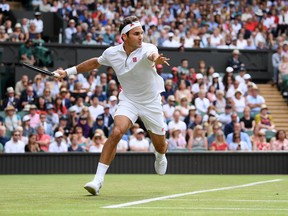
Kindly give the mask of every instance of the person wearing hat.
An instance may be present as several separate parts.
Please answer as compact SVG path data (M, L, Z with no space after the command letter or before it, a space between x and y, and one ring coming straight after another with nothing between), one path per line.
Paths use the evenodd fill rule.
M68 44L72 43L72 36L75 32L76 33L75 21L74 19L70 19L68 23L68 27L66 27L64 31L65 33L65 43Z
M37 11L34 13L34 17L35 17L31 22L35 24L36 26L36 33L42 33L43 31L43 25L44 27L43 23L43 19L42 21L41 16L42 15L41 12Z
M168 140L168 150L171 151L176 151L180 149L180 150L184 149L188 149L186 147L187 143L185 139L186 138L181 135L181 129L178 127L176 127L172 129L172 135Z
M265 131L268 130L273 130L275 129L275 125L273 121L272 115L270 114L268 114L268 108L266 104L262 104L260 109L260 113L255 116L255 122L258 129L259 130L264 129Z
M92 144L89 148L89 152L97 153L101 153L103 148L102 137L102 135L101 134L96 132L93 137L92 140Z
M46 119L47 123L50 123L52 125L53 129L54 130L57 126L59 123L59 118L58 114L54 112L54 105L52 104L47 104L46 106L46 110L47 114L46 115Z
M135 139L130 140L129 144L130 148L130 151L139 152L148 152L149 150L149 143L147 139L145 139L145 134L143 129L142 128L138 128L135 132L134 137L135 135Z
M247 101L247 105L250 107L251 111L251 116L253 117L260 112L262 104L265 104L265 100L263 96L259 95L259 93L258 88L256 84L253 84L251 90L251 94L247 95L246 99Z
M253 141L253 150L256 151L268 151L272 150L271 145L269 142L267 142L265 134L265 130L261 129L263 130L259 130L259 131L256 135L254 140Z
M167 124L172 120L173 115L175 108L175 96L173 95L169 95L167 99L167 103L163 105L163 111L165 120Z
M113 95L111 97L110 95L109 101L110 109L110 113L113 117L116 110L118 107L117 101L117 97Z
M28 113L30 120L30 125L32 128L36 128L39 125L40 121L40 117L38 113L37 112L37 106L33 104L30 105L29 114Z
M181 44L177 41L174 39L174 34L173 32L169 32L167 36L168 36L167 38L163 43L163 47L172 47L177 48L181 46Z
M206 91L207 91L207 85L203 82L204 78L203 74L201 73L197 73L196 76L196 82L192 85L191 90L192 93L194 94L198 94L200 90L200 88L203 84L203 90Z
M7 106L12 106L16 108L17 110L19 107L19 102L20 102L19 98L17 98L15 97L15 93L13 87L8 87L7 90L7 97L4 98L2 103L2 107L1 107L3 111Z
M23 136L28 137L32 134L34 133L35 135L36 131L34 127L33 129L30 125L30 117L29 115L25 115L26 116L23 116L22 120L23 124L22 127L23 125Z
M239 57L240 55L240 53L238 49L234 49L232 53L232 57L229 58L227 65L231 67L232 67L235 72L238 72L241 66L242 62Z
M241 113L243 113L244 109L247 105L245 97L244 98L243 93L239 88L235 90L234 95L232 98L232 102L233 110L234 111L240 114Z
M6 127L8 133L10 133L14 131L18 126L21 126L21 120L20 116L16 114L16 109L11 105L10 105L6 107L5 110L6 115L4 120L4 124Z
M64 141L63 140L63 133L61 131L57 131L55 134L55 138L53 142L49 145L49 149L48 152L55 153L63 153L68 151L68 147Z
M94 123L92 129L92 133L96 131L96 129L101 129L104 133L104 134L107 138L109 135L109 130L107 126L105 126L104 122L104 118L103 113L102 115L98 115L95 122ZM108 111L110 110L108 109L107 109Z

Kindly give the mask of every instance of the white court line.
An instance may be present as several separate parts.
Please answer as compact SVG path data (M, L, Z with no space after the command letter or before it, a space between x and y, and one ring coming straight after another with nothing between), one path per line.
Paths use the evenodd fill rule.
M283 209L275 208L225 208L217 207L213 208L203 207L127 207L124 209L158 209L182 210L214 210L225 210L230 211L228 210L238 211L242 210L243 211L288 211L288 208L281 208Z
M265 202L269 203L273 202L278 203L278 202L280 203L284 203L288 202L288 200L239 200L223 199L216 199L218 200L212 199L183 199L185 198L181 199L182 198L178 199L171 198L172 199L167 199L164 201L170 201L172 200L186 202L184 201L191 202L197 201L200 202L212 202L210 201L216 202L214 201L221 202Z
M192 195L204 193L217 191L221 191L234 189L248 187L254 186L256 185L269 183L282 181L284 179L275 179L273 180L269 180L265 181L255 182L247 184L231 186L219 188L210 189L206 190L202 190L184 193L165 196L153 198L136 201L125 203L115 205L111 205L102 207L103 208L121 208L136 205L158 201L164 200L172 198L181 197L189 195Z

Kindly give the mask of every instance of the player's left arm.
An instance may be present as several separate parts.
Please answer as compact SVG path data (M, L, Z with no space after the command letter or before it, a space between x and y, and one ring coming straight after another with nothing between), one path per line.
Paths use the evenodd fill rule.
M160 54L156 52L152 52L148 57L148 61L149 60L153 62L153 66L159 64L167 64L165 65L169 66L171 65L167 62L171 59L166 57L162 54Z

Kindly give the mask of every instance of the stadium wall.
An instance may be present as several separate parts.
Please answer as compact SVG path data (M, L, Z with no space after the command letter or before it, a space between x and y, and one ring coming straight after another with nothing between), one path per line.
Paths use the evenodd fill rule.
M205 152L191 153L186 152L182 153L167 153L168 163L168 167L167 174L288 174L288 153L278 152L237 152L233 153L221 152ZM61 153L57 154L53 153L26 153L24 154L0 154L0 174L91 174L95 173L96 166L101 154L91 153ZM151 153L135 153L129 152L127 153L118 153L113 163L109 169L109 173L114 174L154 174L154 155Z

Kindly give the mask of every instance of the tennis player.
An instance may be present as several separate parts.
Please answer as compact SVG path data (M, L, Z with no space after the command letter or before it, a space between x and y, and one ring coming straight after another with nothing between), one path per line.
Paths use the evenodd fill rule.
M84 188L93 195L98 195L103 184L105 175L109 167L115 156L117 145L121 138L134 123L140 117L148 131L155 149L155 169L157 174L162 175L166 174L167 164L167 160L165 154L167 150L167 144L165 138L164 124L160 93L164 91L164 84L163 80L156 72L155 65L160 64L165 64L169 66L169 59L158 53L157 47L153 44L143 43L143 29L138 19L134 15L124 19L119 29L124 43L119 45L107 48L99 58L92 58L83 62L76 66L63 70L58 70L54 72L59 74L61 78L71 75L75 75L78 73L90 71L103 65L111 66L114 70L121 85L122 89L119 95L119 105L114 116L114 127L109 137L104 145L94 180L86 184Z

